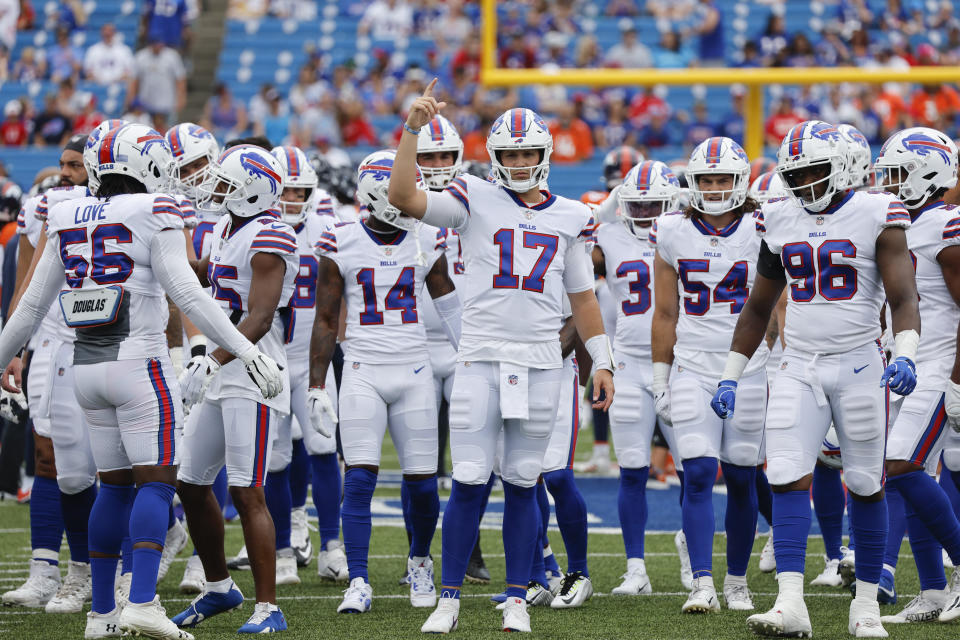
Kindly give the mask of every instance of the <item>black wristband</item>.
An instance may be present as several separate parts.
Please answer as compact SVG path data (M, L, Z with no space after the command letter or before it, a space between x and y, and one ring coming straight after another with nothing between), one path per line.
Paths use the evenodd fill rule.
M206 344L199 344L191 347L191 358L199 356L203 356L206 355Z

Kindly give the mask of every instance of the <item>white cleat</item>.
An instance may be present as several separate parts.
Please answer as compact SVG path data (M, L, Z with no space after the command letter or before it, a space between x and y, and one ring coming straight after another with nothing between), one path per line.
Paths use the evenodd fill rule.
M447 634L457 629L460 605L460 600L455 598L441 598L437 607L430 615L421 628L421 633L438 633Z
M566 608L574 608L580 606L593 595L594 590L590 578L579 571L577 571L566 574L558 592L550 603L551 608L557 609Z
M158 572L158 583L166 576L173 561L180 552L186 547L188 540L188 534L179 519L174 519L174 525L167 532Z
M101 614L90 611L86 614L87 620L84 635L85 640L90 640L104 638L122 637L122 633L119 622L120 614L119 606L111 612L106 614Z
M165 610L160 603L158 595L150 603L128 603L119 616L120 627L122 631L134 636L141 636L158 640L194 640L194 636L188 632L180 629L167 617Z
M947 588L947 600L943 610L937 619L941 622L950 622L960 618L960 569L955 568L953 572Z
M840 559L830 559L824 555L825 565L823 571L812 580L810 584L816 586L840 587L843 583L843 578L840 574L839 569Z
M740 581L731 581L728 575L724 584L723 591L724 599L727 609L739 611L751 611L755 609L751 593L748 588L746 582L745 577Z
M688 590L693 589L693 576L684 532L681 530L676 533L674 539L675 545L677 550L680 562L680 577L683 587Z
M16 589L3 593L2 602L4 606L23 606L31 608L43 608L55 596L61 585L61 577L59 567L42 560L31 559L29 575L25 583Z
M525 599L517 597L512 597L507 599L502 614L502 630L509 632L531 632L530 620Z
M115 602L118 609L122 610L129 602L129 597L132 581L132 572L127 572L117 577L115 583Z
M228 568L234 570L251 570L251 565L247 550L244 544L234 558L230 558L227 562Z
M431 608L437 605L437 596L434 581L433 560L427 556L422 563L417 563L412 559L408 558L407 566L410 577L410 602L413 607L420 608Z
M881 623L878 600L867 600L855 597L851 602L848 620L848 632L858 638L886 638L888 635Z
M337 609L337 613L363 613L370 610L372 603L372 587L362 578L358 577L353 579L344 593L344 597Z
M855 582L855 551L843 545L841 548L841 560L840 558L838 569L842 579L842 586L846 587Z
M747 619L747 626L756 635L774 637L812 638L812 629L805 604L802 599L803 598L778 599L773 608L765 613L751 615Z
M549 590L554 595L558 594L565 576L558 571L548 570L545 575L546 575Z
M768 573L774 572L776 569L776 562L775 558L772 531L761 551L759 563L758 567L761 572Z
M48 601L45 607L45 612L50 614L61 613L78 613L82 611L84 603L91 600L92 588L89 564L70 561L67 574L57 592L52 599Z
M681 609L683 613L706 613L715 612L720 610L720 606L715 588L711 577L695 578L692 590Z
M323 580L328 580L336 582L344 582L349 579L349 575L346 557L344 552L343 543L339 540L330 540L327 545L327 549L319 551L317 555L317 569L319 577Z
M276 573L276 585L296 585L302 583L297 572L298 569L297 560L292 549L288 548L277 552L275 569Z
M622 576L623 582L618 586L613 589L611 593L615 595L647 595L652 594L652 586L648 575L644 569L635 569L626 573Z
M313 553L313 549L308 522L308 518L305 507L298 507L291 510L291 545L294 551L297 561L298 567L308 566L312 559Z
M200 558L196 555L192 555L187 559L183 577L179 585L179 591L186 594L201 593L205 586L205 573Z
M923 592L912 600L902 611L894 615L881 616L880 621L885 624L898 624L931 622L938 621L939 616L949 601L949 597L945 591L940 592L939 597L935 591Z

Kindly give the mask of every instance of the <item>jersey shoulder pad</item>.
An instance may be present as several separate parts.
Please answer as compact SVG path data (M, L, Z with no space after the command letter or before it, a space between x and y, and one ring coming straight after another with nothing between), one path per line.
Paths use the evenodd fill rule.
M295 231L287 224L270 216L262 216L255 221L259 224L251 241L250 248L251 252L258 252L275 253L283 256L298 253L297 241Z
M173 196L165 194L153 194L152 201L147 203L151 214L152 223L158 229L168 228L181 229L185 226L184 221L184 216L177 199Z

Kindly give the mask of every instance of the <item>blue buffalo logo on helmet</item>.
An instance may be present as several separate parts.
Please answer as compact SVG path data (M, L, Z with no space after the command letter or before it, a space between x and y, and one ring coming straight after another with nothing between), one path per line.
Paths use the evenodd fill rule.
M141 150L140 151L141 155L146 155L153 145L160 144L161 146L165 144L165 138L157 132L154 132L137 138L137 144L141 146Z
M378 159L374 162L361 165L358 169L359 173L358 180L369 179L380 181L389 180L393 165L393 159L384 157Z
M807 121L794 126L788 133L787 138L789 145L789 154L795 158L801 154L803 149L803 143L806 136L836 143L841 142L841 135L837 127L823 122L817 122Z
M946 145L923 133L914 133L907 136L902 139L902 145L907 149L921 156L926 156L935 153L939 154L942 159L945 163L949 163L952 150Z
M546 123L539 114L522 108L514 108L501 115L495 122L491 130L492 133L500 130L500 128L505 126L510 133L512 138L519 139L523 139L526 135L530 127L531 123L543 130L547 129Z
M250 151L240 154L240 161L241 165L248 173L252 177L261 177L265 178L269 181L271 189L271 193L276 194L282 179L258 153Z
M181 129L189 136L198 140L210 140L214 139L211 133L201 126L193 124L183 127L173 127L167 134L167 139L174 157L179 157L183 155L185 151L184 143L181 139Z

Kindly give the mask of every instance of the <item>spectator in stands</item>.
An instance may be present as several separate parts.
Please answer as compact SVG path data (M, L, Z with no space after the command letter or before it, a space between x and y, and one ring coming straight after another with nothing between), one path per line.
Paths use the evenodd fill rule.
M653 54L653 65L657 68L685 68L689 66L693 58L692 53L687 49L681 47L679 36L677 32L673 31L667 31L662 34L659 46L654 49Z
M145 0L144 11L140 26L141 38L148 43L160 42L169 47L183 51L188 48L190 36L188 21L189 8L186 0Z
M32 144L39 146L62 146L72 133L72 127L69 118L63 113L58 110L56 96L49 92L44 98L44 110L34 118Z
M19 0L19 16L16 21L16 28L18 31L23 30L32 30L34 27L36 17L36 13L30 0Z
M698 102L694 104L692 111L692 116L686 126L683 143L686 148L690 150L704 140L717 135L718 127L709 120L706 104L702 102Z
M392 107L395 97L396 84L392 76L387 76L381 68L376 68L371 71L359 90L362 101L366 106L368 110L377 115L387 115L393 113Z
M82 67L83 55L82 51L71 43L70 33L66 28L58 27L55 34L56 42L47 52L46 59L50 73L50 78L54 83L62 80L77 77Z
M701 0L694 9L695 21L694 33L698 36L698 55L701 66L721 66L725 65L724 28L721 10L715 0Z
M867 25L872 24L874 20L874 16L868 5L867 0L840 0L837 6L837 20L842 28L851 28L854 24L858 28L862 25Z
M851 124L860 129L862 120L859 109L845 92L841 86L835 84L829 86L829 92L827 100L823 102L820 107L820 118L826 122L839 124L844 123Z
M952 129L955 121L960 113L960 95L954 88L947 84L922 85L913 92L910 103L910 112L915 125L930 127L943 130Z
M786 47L789 41L789 35L786 29L786 23L781 13L772 11L768 16L766 25L759 39L760 49L763 58L768 61L772 60L777 53L782 49Z
M634 127L638 128L646 124L650 117L655 114L663 115L668 117L670 113L670 107L658 93L657 88L653 87L645 87L642 93L639 93L634 96L630 104L629 117Z
M572 60L567 51L567 46L570 40L569 36L562 32L558 31L551 31L546 34L543 41L539 63L541 65L551 65L555 68L564 68L572 66Z
M296 113L301 113L310 107L318 103L327 90L323 83L318 79L316 67L309 63L300 68L297 81L290 90L288 95L290 104ZM251 104L251 120L255 121L258 117L253 114ZM260 93L264 95L264 89L271 86L265 84Z
M646 150L667 146L676 143L668 125L669 118L664 112L656 112L651 117L647 123L640 127L636 136L638 148L642 151L645 156L650 155Z
M23 104L18 100L14 99L7 102L4 107L4 119L0 125L0 140L5 147L14 147L25 146L27 142L29 133L28 126L23 114Z
M794 110L793 101L789 96L783 95L779 101L776 109L767 120L764 126L765 140L767 145L779 147L784 137L794 125L798 124L805 119Z
M413 11L410 5L402 0L376 0L367 7L358 25L357 31L359 36L370 36L373 40L390 41L411 36L413 28Z
M132 123L142 124L153 127L153 119L143 103L138 99L134 99L130 104L127 111L122 115L122 119Z
M466 40L464 44L453 56L450 63L451 75L455 75L456 70L460 68L464 69L470 82L475 82L479 80L479 76L481 49L481 43L478 35L473 34Z
M719 125L719 129L720 135L731 138L743 145L745 127L744 112L744 100L746 93L746 88L742 85L732 85L730 90L731 98L731 109L724 117Z
M78 96L73 80L69 79L65 79L58 84L55 96L57 111L65 115L69 118L82 109L83 104L77 100Z
M743 46L741 54L741 59L736 66L742 68L757 68L763 66L763 61L760 56L759 50L756 41L752 40L747 40Z
M335 102L332 94L326 94L317 105L312 106L297 116L291 126L294 137L299 146L309 146L322 138L335 146L339 146L341 140L340 133L340 128L335 116L336 110Z
M19 0L0 0L0 47L3 47L8 53L12 51L15 45L18 20L20 13L20 4Z
M230 139L239 135L246 131L248 126L247 112L242 103L235 100L226 84L218 83L214 89L213 95L206 102L201 120L202 126L212 133L219 139L223 140ZM273 136L266 136L272 140Z
M129 104L135 99L139 100L147 112L152 116L155 128L160 131L166 131L168 122L175 120L175 114L184 108L186 101L186 73L180 54L161 40L153 40L149 46L138 51L135 57L134 74L129 86L126 98Z
M887 0L887 5L881 16L881 27L886 30L905 35L912 35L922 31L924 23L924 8L923 3L910 0L903 2L899 0Z
M638 4L632 0L609 0L604 11L605 15L613 17L631 17L639 15L639 11Z
M55 18L55 26L57 29L64 28L70 33L77 31L82 30L87 21L87 16L83 3L79 0L63 0L59 5L59 11L54 14Z
M461 43L465 41L474 30L473 22L465 14L463 0L448 0L443 5L443 12L439 18L432 26L432 37L443 52L452 50Z
M289 105L282 98L279 92L271 87L265 95L267 110L263 117L255 122L253 129L254 135L267 137L277 145L286 143L290 136L290 128L291 118Z
M556 111L557 118L550 123L550 129L553 136L553 151L550 160L559 164L580 162L591 157L593 153L593 143L590 128L584 121L575 116L574 105L567 103L560 106Z
M349 147L365 144L371 146L379 143L375 130L366 116L366 108L360 99L343 100L340 105L340 124L344 146Z
M269 110L269 103L268 96L270 91L274 89L273 85L269 83L263 83L258 92L251 97L248 106L248 120L255 123L262 120L267 114Z
M785 66L792 67L814 67L822 65L813 46L805 33L799 32L793 36L789 46L782 50L786 52Z
M462 137L464 145L464 159L470 161L489 162L490 158L486 148L486 138L495 119L501 113L496 105L485 103L480 106L478 110L480 118L479 126Z
M595 37L592 35L584 35L578 39L574 56L574 66L577 68L592 68L601 66L602 62L602 56Z
M499 52L499 66L503 68L512 68L516 69L531 68L535 66L537 57L534 47L527 44L527 40L528 36L518 33L511 38L506 47L503 47Z
M629 19L624 18L620 21L621 41L617 44L610 48L605 58L606 65L611 67L628 68L648 68L652 66L653 60L648 48L642 44L638 42L636 29Z
M86 97L83 109L73 120L72 129L74 134L89 133L105 119L105 115L97 109L97 99L95 95L85 91Z
M597 145L605 150L624 145L631 146L635 145L636 134L627 116L627 109L625 100L622 94L611 98L608 103L608 111L606 120L594 129L597 137Z
M14 65L11 75L11 79L17 82L23 83L27 83L43 79L46 75L46 64L41 53L33 47L23 47L20 58Z
M693 9L693 0L647 0L645 8L646 12L659 19L663 19L675 22L680 22L686 19L691 13Z
M115 26L111 23L106 23L100 28L101 40L90 47L85 54L83 66L85 77L94 83L105 86L128 82L133 73L134 59L132 50L122 40L117 34Z

